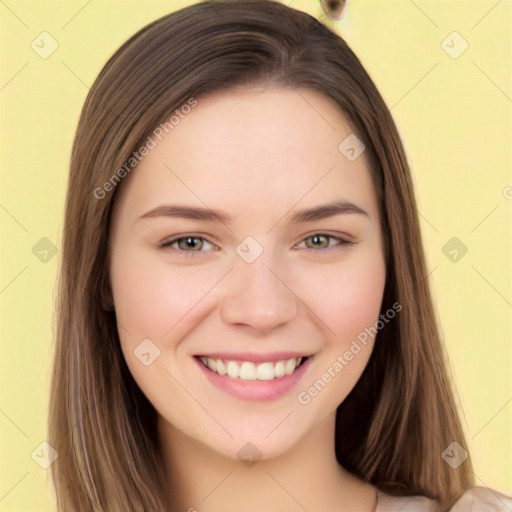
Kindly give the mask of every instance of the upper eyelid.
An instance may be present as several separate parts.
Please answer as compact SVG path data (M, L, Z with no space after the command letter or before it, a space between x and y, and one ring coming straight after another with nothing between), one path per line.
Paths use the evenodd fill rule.
M317 235L323 236L329 239L333 239L338 243L330 244L326 247L319 247L315 248L305 247L305 249L310 251L319 252L331 249L341 249L354 246L356 242L348 236L339 236L333 235L326 233L318 232L307 236L302 239L297 245L303 244L308 239L313 237Z
M180 236L171 237L168 239L166 239L159 243L159 246L164 248L173 244L179 241L180 240L188 238L195 238L200 239L207 242L212 245L217 245L212 242L206 237L201 235L178 235ZM202 251L184 251L180 250L180 252L204 252Z

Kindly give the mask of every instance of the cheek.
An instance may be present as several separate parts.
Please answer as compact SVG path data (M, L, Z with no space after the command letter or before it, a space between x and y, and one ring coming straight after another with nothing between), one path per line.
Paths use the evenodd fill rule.
M360 253L355 257L338 265L326 265L309 272L302 278L304 286L303 296L307 304L324 325L324 330L326 337L341 348L378 320L385 282L385 264L379 253L370 253Z
M332 268L317 270L308 285L317 292L309 295L311 300L308 305L320 319L325 341L324 349L314 364L312 376L303 386L297 398L301 405L313 404L319 416L336 409L352 390L366 367L374 346L374 327L379 318L385 281L385 265L383 259L369 253L347 262L336 270ZM322 283L322 289L314 286L314 282Z
M219 278L213 268L208 272L207 266L200 268L193 266L172 267L162 259L132 251L132 256L118 260L114 257L112 261L111 279L117 319L128 331L138 338L145 337L161 341L179 324L185 324L187 315L200 304L201 299L205 296Z
M204 315L207 301L205 297L222 275L222 268L217 271L205 265L200 268L196 266L174 266L148 252L133 248L112 254L111 282L121 349L131 374L144 394L157 410L162 411L168 407L166 401L168 394L161 395L163 387L178 401L180 391L166 370L173 374L178 370L179 365L173 352L177 350L180 342L197 321ZM149 365L146 365L143 358L145 353L149 353Z

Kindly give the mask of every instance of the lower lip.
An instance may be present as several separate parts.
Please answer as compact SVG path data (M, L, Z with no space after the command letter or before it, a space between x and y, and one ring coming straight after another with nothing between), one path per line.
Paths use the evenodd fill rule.
M200 369L213 385L228 394L237 398L248 401L270 401L278 399L290 391L299 381L309 365L312 358L310 355L306 361L297 368L291 375L275 379L271 381L246 381L239 379L233 379L229 377L220 375L206 368L199 359L194 358Z

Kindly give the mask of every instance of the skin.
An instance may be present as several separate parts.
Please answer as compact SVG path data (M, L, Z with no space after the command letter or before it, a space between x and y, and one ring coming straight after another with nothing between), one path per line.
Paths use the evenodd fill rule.
M373 339L305 406L296 396L317 381L350 346L359 334L378 320L385 281L385 266L378 206L364 154L350 162L337 147L353 131L331 100L314 91L286 89L232 90L198 100L198 105L151 151L123 183L112 217L110 275L122 351L134 379L158 412L161 441L168 475L171 510L301 510L374 511L376 502L374 487L354 477L337 463L334 453L335 410L357 382L371 354ZM297 350L314 356L298 384L281 398L264 402L241 400L212 386L192 356L215 351L271 352ZM140 219L149 210L164 204L190 205L224 211L233 217L232 224L161 216ZM336 200L350 201L367 213L343 213L320 220L289 224L293 213ZM236 253L237 246L251 235L264 250L250 265ZM147 367L133 353L143 339L151 339L161 354ZM236 455L248 441L255 445L263 458L249 468ZM158 245L174 235L204 237L189 248L183 241L165 249ZM315 234L335 236L311 240ZM340 237L354 245L338 245Z

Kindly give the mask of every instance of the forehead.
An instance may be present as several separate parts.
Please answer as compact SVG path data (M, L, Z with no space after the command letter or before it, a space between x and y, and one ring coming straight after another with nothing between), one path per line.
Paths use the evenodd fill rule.
M122 201L129 201L133 211L178 199L184 202L207 205L213 208L233 207L235 214L264 214L263 208L281 211L299 201L303 207L318 201L337 199L360 200L369 211L376 207L369 169L363 154L351 162L339 149L340 143L353 134L350 126L332 100L317 92L303 89L231 90L198 99L198 104L159 140L153 137L157 145L141 161L123 186Z

